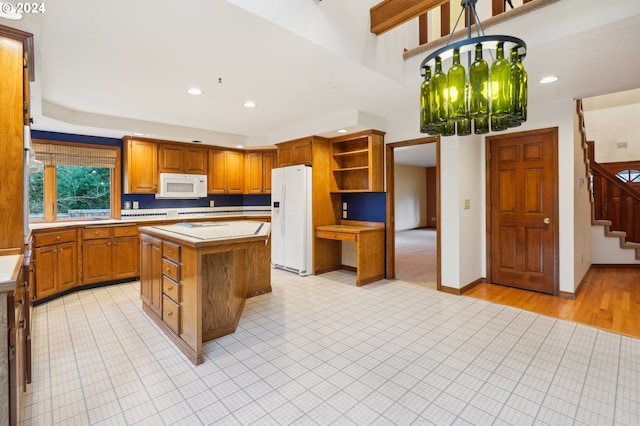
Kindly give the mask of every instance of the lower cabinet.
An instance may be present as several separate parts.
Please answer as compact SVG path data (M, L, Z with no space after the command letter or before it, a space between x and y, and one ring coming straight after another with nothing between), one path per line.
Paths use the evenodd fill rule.
M107 227L88 227L83 229L83 242L82 246L83 256L83 283L88 284L120 279L133 278L139 276L139 242L137 226Z
M30 351L30 317L29 313L30 305L29 296L28 265L23 265L18 272L15 290L1 294L6 297L8 344L8 374L9 424L20 424L20 413L21 401L27 385L30 381L31 362ZM7 374L4 369L0 374Z
M142 301L146 305L158 316L162 315L162 241L158 239L144 235L140 237L140 254L142 267L140 271L140 288Z
M163 301L162 312L162 319L176 334L180 335L182 331L180 322L181 312L181 290L180 286L181 272L181 246L170 242L163 241L162 276Z
M34 254L33 258L35 273L36 298L39 299L51 296L74 287L77 282L77 267L78 261L76 237L76 229L70 230L39 233L34 236Z

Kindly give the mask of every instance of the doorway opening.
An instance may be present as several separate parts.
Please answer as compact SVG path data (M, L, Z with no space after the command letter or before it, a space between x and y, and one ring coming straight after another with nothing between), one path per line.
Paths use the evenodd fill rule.
M405 281L440 289L440 235L439 226L440 220L439 155L440 137L429 137L418 139L386 144L387 219L386 254L386 278L391 279L401 279Z

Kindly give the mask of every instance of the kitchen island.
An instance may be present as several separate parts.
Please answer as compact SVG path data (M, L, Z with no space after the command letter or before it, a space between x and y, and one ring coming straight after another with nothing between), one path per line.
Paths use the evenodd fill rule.
M202 343L234 332L240 319L246 298L271 291L270 272L271 247L270 242L270 222L246 221L223 222L188 222L162 226L139 227L141 244L141 262L140 279L142 308L195 365L203 362Z

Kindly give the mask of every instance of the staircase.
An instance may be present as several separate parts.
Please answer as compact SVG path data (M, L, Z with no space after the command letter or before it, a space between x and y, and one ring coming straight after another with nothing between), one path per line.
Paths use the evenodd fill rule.
M577 111L584 155L585 170L591 202L592 244L594 252L599 253L599 263L619 263L640 264L640 193L619 179L608 170L594 160L593 142L587 142L581 100L577 104Z

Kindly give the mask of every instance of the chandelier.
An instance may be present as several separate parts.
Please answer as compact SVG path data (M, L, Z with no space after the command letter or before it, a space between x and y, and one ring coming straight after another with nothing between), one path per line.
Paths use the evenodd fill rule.
M420 132L435 135L449 136L454 135L484 134L490 131L500 131L521 125L527 119L527 74L522 64L522 60L526 54L526 44L519 38L503 35L485 36L475 9L476 0L461 0L462 10L449 38L453 35L462 15L466 10L467 22L467 37L438 49L427 56L421 63L421 74L424 78L421 88L421 97ZM452 57L452 64L446 74L442 69L442 61ZM471 23L472 15L477 23L478 35L472 38ZM483 57L486 50L494 61L490 66ZM462 65L460 57L466 55L467 69Z

